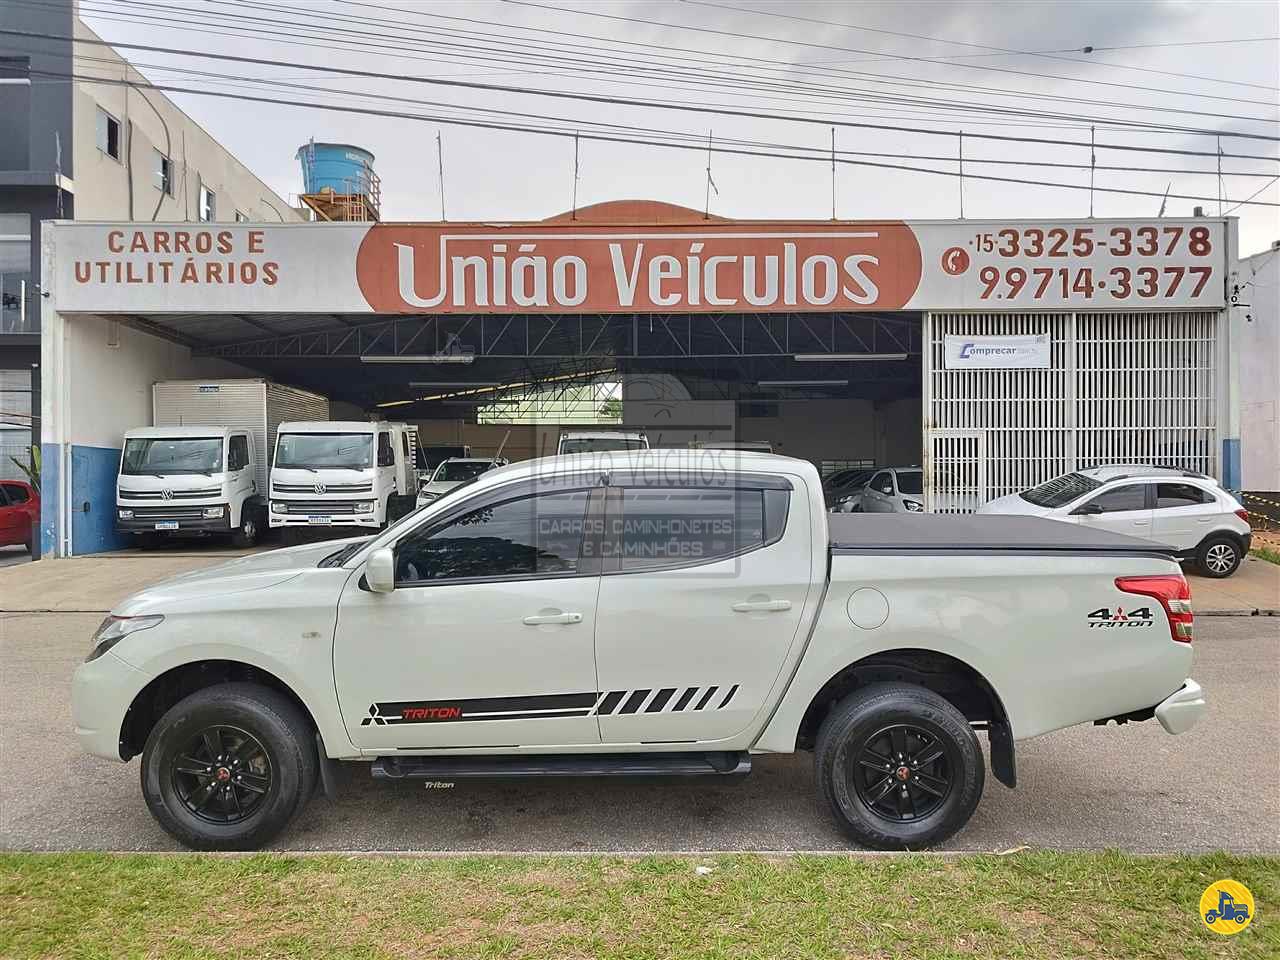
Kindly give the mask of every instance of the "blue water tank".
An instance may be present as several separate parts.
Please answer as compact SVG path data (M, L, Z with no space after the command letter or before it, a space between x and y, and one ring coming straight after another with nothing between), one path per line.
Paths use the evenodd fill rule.
M328 187L338 194L372 194L374 174L372 166L375 158L371 152L350 144L309 142L298 149L296 157L301 161L304 183L304 194L318 194Z

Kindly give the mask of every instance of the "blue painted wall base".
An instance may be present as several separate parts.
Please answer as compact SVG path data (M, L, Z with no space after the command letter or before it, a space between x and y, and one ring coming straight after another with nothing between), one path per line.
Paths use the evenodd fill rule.
M1239 437L1222 440L1222 484L1227 490L1237 491L1242 490L1241 454Z
M41 514L40 523L41 557L56 557L58 536L57 526L59 481L61 462L61 444L41 443Z

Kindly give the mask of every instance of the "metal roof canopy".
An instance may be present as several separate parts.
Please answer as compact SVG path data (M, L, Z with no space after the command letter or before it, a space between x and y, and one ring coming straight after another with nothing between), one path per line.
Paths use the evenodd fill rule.
M920 394L922 315L914 312L864 313L833 313L406 315L372 317L358 314L158 314L117 316L122 323L190 348L195 356L217 358L257 369L281 382L290 382L369 408L380 402L409 399L424 392L409 385L416 380L485 383L562 379L565 370L587 381L610 369L622 373L670 373L698 382L698 391L708 396L759 398L759 380L848 380L815 392L812 387L798 392L802 396L886 398ZM457 417L475 409L435 400L421 415ZM851 357L906 354L906 358L848 362ZM796 390L771 390L771 394L797 394Z

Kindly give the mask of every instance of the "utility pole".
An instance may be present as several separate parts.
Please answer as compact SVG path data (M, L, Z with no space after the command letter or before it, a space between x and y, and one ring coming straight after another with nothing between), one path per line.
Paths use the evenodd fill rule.
M706 178L704 219L709 219L709 208L711 192L714 190L718 197L718 189L714 183L711 170L712 150L712 131L709 129L708 136L707 155Z
M837 214L836 197L837 193L836 174L836 159L835 140L836 132L835 127L831 127L831 217L834 222L837 218Z
M964 179L963 156L963 130L959 131L959 151L958 155L959 159L959 219L964 220Z
M1092 124L1090 128L1091 137L1090 178L1089 201L1089 217L1091 220L1094 216L1094 185L1096 161L1095 128Z
M574 139L574 158L572 192L571 220L576 220L577 195L579 176L579 133L575 130Z

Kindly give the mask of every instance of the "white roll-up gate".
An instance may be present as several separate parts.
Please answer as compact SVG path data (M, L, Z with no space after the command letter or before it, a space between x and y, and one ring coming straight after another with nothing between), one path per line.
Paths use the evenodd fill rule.
M924 318L924 452L926 509L945 512L971 510L979 503L1028 488L1058 474L1102 464L1138 463L1176 466L1218 476L1217 312L1089 313L1049 312L1041 313L929 313ZM945 336L974 337L1048 334L1051 355L1048 368L945 368Z

